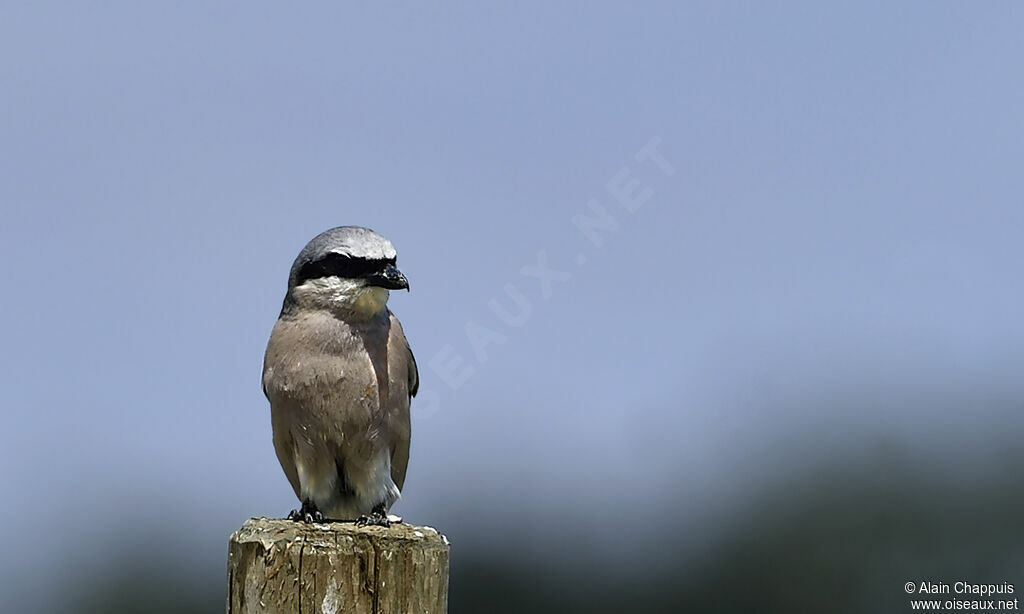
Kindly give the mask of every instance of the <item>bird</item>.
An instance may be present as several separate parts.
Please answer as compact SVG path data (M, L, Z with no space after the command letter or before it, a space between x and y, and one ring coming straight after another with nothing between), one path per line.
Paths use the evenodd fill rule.
M287 517L301 522L355 521L359 524L387 526L398 518L386 514L401 494L408 466L411 430L410 405L419 388L419 376L415 358L400 323L387 305L391 290L409 289L409 282L397 267L397 252L389 240L372 230L357 226L339 226L322 232L307 243L291 265L283 305L266 347L262 377L263 391L270 404L274 448L279 462L302 506Z

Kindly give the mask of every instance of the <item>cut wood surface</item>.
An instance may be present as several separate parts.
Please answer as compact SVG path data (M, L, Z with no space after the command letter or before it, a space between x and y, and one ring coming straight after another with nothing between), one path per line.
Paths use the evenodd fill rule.
M449 545L447 539L432 528L397 523L389 527L360 527L351 522L311 524L279 519L255 518L249 520L230 537L229 548L227 613L232 614L283 613L365 614L394 613L443 614L447 612Z

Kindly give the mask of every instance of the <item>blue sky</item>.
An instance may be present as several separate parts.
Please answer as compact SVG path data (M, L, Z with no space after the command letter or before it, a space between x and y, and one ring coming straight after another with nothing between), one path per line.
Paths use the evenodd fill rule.
M178 6L30 4L0 10L0 245L6 285L0 320L0 382L4 387L0 521L11 523L29 508L41 522L71 517L98 536L117 527L126 501L136 523L171 517L196 528L196 540L219 540L250 515L284 515L295 503L270 444L269 410L259 385L263 347L280 306L290 262L308 239L332 225L364 224L391 238L413 291L391 297L419 360L425 397L414 409L414 440L407 488L398 510L419 523L446 525L468 513L542 515L555 508L597 519L622 517L638 500L668 501L682 492L696 502L681 515L696 526L770 476L844 446L869 456L886 441L926 455L946 445L949 466L983 473L998 446L1019 446L1021 386L1024 85L1019 77L1024 13L1015 3L872 3L845 6L651 3L640 6L577 3L411 7L187 3ZM574 224L594 200L616 220L597 247ZM530 304L529 315L512 326L498 318L488 302L507 300L508 283ZM62 560L62 545L43 540L17 574L25 579ZM650 198L633 213L618 203L607 187L630 181ZM547 288L522 270L543 259L562 275ZM439 366L454 358L474 372L454 389ZM636 154L653 140L675 171L671 175ZM466 335L490 339L483 362Z

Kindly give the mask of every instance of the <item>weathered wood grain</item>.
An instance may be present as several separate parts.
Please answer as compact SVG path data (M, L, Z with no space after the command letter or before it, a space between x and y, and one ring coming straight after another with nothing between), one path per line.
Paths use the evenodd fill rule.
M398 613L445 614L447 610L449 547L447 539L432 528L398 524L388 527L359 527L351 523L328 523L308 525L287 520L256 518L249 520L230 537L229 548L227 613L233 614L281 613L366 614Z

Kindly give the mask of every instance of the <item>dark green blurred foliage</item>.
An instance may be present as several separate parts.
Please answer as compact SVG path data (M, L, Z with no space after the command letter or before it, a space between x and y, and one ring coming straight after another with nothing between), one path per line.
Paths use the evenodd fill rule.
M209 570L209 561L178 558L169 559L134 549L117 555L110 563L95 569L84 569L81 576L58 590L62 603L58 608L46 611L94 614L145 613L149 614L206 613L223 613L226 593L226 560L223 567L224 573L213 575L200 572Z
M748 501L731 526L703 552L686 551L689 538L672 529L673 505L638 511L636 531L660 533L661 538L637 540L644 551L625 553L621 561L597 560L589 554L573 557L572 518L557 518L529 529L563 542L562 559L524 547L498 546L484 524L476 528L444 527L453 542L450 603L451 613L591 612L906 612L911 610L903 586L908 581L1015 583L1017 594L1024 591L1024 499L1019 455L1008 456L995 463L989 475L949 479L927 466L881 455L864 462L844 461L809 469L785 483L767 486ZM61 611L113 614L139 612L142 603L148 612L223 612L224 573L197 575L196 570L211 570L210 561L179 561L171 565L138 552L124 553L117 565L91 573L91 579L64 596ZM515 518L491 519L495 526L516 527ZM607 527L621 536L634 529L628 524ZM591 552L585 543L578 552Z
M815 471L815 478L792 482L751 503L743 521L710 552L695 561L687 560L679 545L685 537L668 535L656 552L649 552L649 566L631 558L629 564L642 566L642 573L630 569L626 583L609 573L588 573L589 561L582 560L565 569L541 571L523 556L504 560L485 550L462 551L452 558L452 613L582 612L910 612L909 597L902 588L907 581L1014 583L1018 595L1024 591L1024 496L1019 461L1006 460L1004 472L996 472L971 484L946 480L924 467L888 466L878 462L875 473L841 466Z

